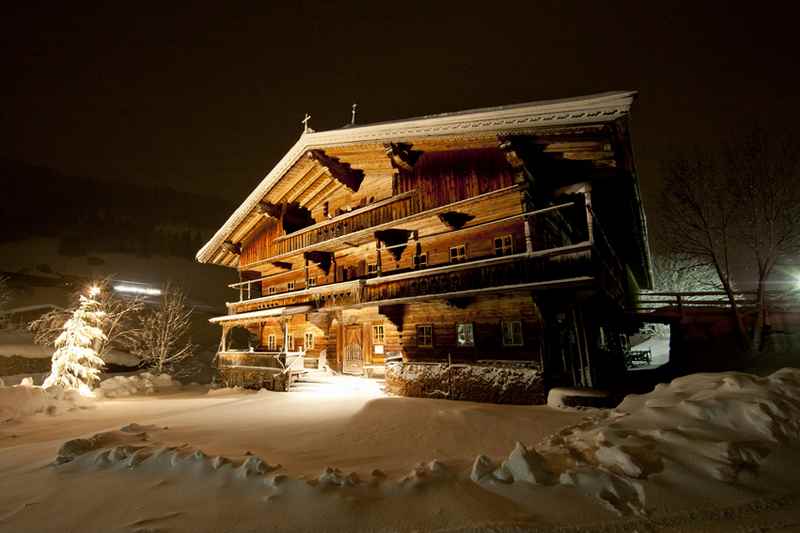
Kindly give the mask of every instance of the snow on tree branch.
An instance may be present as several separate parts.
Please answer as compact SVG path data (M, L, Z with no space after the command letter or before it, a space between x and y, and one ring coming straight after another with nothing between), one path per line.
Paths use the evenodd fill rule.
M89 393L94 383L99 380L99 374L105 363L97 354L97 346L107 338L102 329L104 313L100 308L99 302L91 297L81 296L79 306L63 325L62 332L55 340L55 351L52 357L51 374L44 380L43 387L58 386L78 390L83 394Z
M139 315L139 327L135 335L135 347L133 353L141 359L143 364L159 374L163 372L166 368L171 367L193 355L194 346L191 341L189 334L193 309L187 306L185 295L181 289L168 282L162 289L159 305L153 309L148 309Z

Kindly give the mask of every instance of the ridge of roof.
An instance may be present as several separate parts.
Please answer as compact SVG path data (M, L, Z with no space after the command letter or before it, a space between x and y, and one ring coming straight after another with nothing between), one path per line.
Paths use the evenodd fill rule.
M637 91L613 91L584 96L481 108L402 119L321 131L304 132L212 237L196 254L196 261L207 262L227 238L285 173L308 149L323 148L331 145L402 138L434 136L458 133L513 130L549 125L608 122L627 114Z

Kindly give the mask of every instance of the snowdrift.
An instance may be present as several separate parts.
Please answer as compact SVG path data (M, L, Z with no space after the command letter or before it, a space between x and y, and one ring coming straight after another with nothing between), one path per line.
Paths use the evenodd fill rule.
M46 389L32 385L32 381L26 378L20 385L10 386L3 386L0 381L0 423L18 419L22 417L40 413L54 415L67 410L78 408L85 408L91 405L91 399L83 397L75 390L65 390L60 387L50 387Z
M646 513L646 480L657 475L660 483L698 478L733 484L744 483L757 477L762 463L778 448L791 447L795 449L794 460L800 459L800 370L786 368L765 378L739 373L696 374L676 379L668 385L660 384L649 394L628 396L616 409L589 417L578 425L565 429L531 449L519 443L507 458L499 465L483 455L475 459L471 475L472 479L490 488L498 483L522 482L545 486L557 484L570 486L597 499L610 510L621 515Z
M94 392L98 398L117 398L135 395L150 394L161 392L175 391L181 388L181 384L166 373L155 375L149 372L144 372L139 374L128 376L116 376L102 381Z
M465 483L471 483L490 494L535 508L538 501L551 501L550 491L557 487L559 495L571 491L594 500L612 513L622 516L646 516L654 508L647 495L653 490L679 493L690 487L711 492L721 485L742 488L744 494L756 494L750 490L769 460L777 461L770 470L789 479L800 456L800 369L784 369L764 378L738 373L698 374L680 378L647 394L628 396L615 410L597 411L576 425L564 429L533 446L517 443L507 457L499 459L481 455L475 458L470 469L436 460L415 465L406 475L390 477L379 470L349 472L330 466L312 478L281 472L281 467L246 453L240 456L213 456L184 442L170 442L169 429L132 424L115 431L65 442L54 461L58 468L120 471L133 469L177 476L207 476L217 487L236 482L249 483L263 494L264 501L280 498L306 498L318 492L343 491L351 501L404 496L425 487L456 491Z

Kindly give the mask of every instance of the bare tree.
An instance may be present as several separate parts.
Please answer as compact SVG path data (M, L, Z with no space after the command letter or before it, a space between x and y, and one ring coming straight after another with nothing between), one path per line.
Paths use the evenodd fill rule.
M737 235L750 252L753 269L756 273L757 306L758 312L752 336L752 348L757 351L761 347L767 307L766 296L766 284L779 260L792 257L800 252L800 151L800 144L796 138L788 136L770 135L763 129L755 128L739 141L730 143L725 147L724 156L731 183L730 190L737 207Z
M742 257L749 257L748 266L756 272L757 316L750 340L750 348L757 351L761 347L767 307L766 284L777 262L800 252L800 188L797 184L800 177L800 145L796 138L779 134L770 136L762 129L754 128L748 134L727 142L715 156L700 153L676 159L666 166L664 208L669 244L672 252L689 257L699 265L711 265L717 273L736 317L737 329L745 340L746 334L734 295L731 257L734 252L745 251Z
M673 255L691 259L691 268L708 268L715 272L728 299L738 334L742 342L746 342L746 333L734 291L732 254L735 241L736 210L735 199L729 189L729 180L718 159L698 151L692 155L677 157L664 165L664 191L662 199L663 226L662 231L667 245Z
M687 292L716 291L720 290L720 284L716 271L707 264L696 262L689 257L666 253L653 255L654 286L656 290L671 292Z
M101 327L106 337L97 343L97 354L104 359L110 350L114 349L131 350L136 339L137 317L144 308L144 303L141 297L131 297L121 296L112 290L112 278L108 277L93 284L100 289L96 297L99 304L99 310L103 312L103 319ZM34 343L45 346L52 346L55 340L60 334L66 321L71 317L78 304L78 300L81 292L77 291L73 296L74 304L67 309L55 308L30 323L28 329L34 333Z
M153 309L149 309L140 315L134 354L138 356L146 366L159 373L193 355L194 346L191 341L189 333L193 309L187 306L185 295L181 289L168 282L162 289L159 305Z

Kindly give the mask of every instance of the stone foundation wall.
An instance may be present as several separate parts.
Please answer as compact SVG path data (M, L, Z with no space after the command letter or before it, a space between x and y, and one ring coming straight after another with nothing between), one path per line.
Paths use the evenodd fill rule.
M543 380L543 374L535 365L525 366L517 364L490 363L486 364L441 364L397 362L386 364L385 386L387 391L401 396L424 397L434 397L494 403L521 404L546 404L546 393Z

